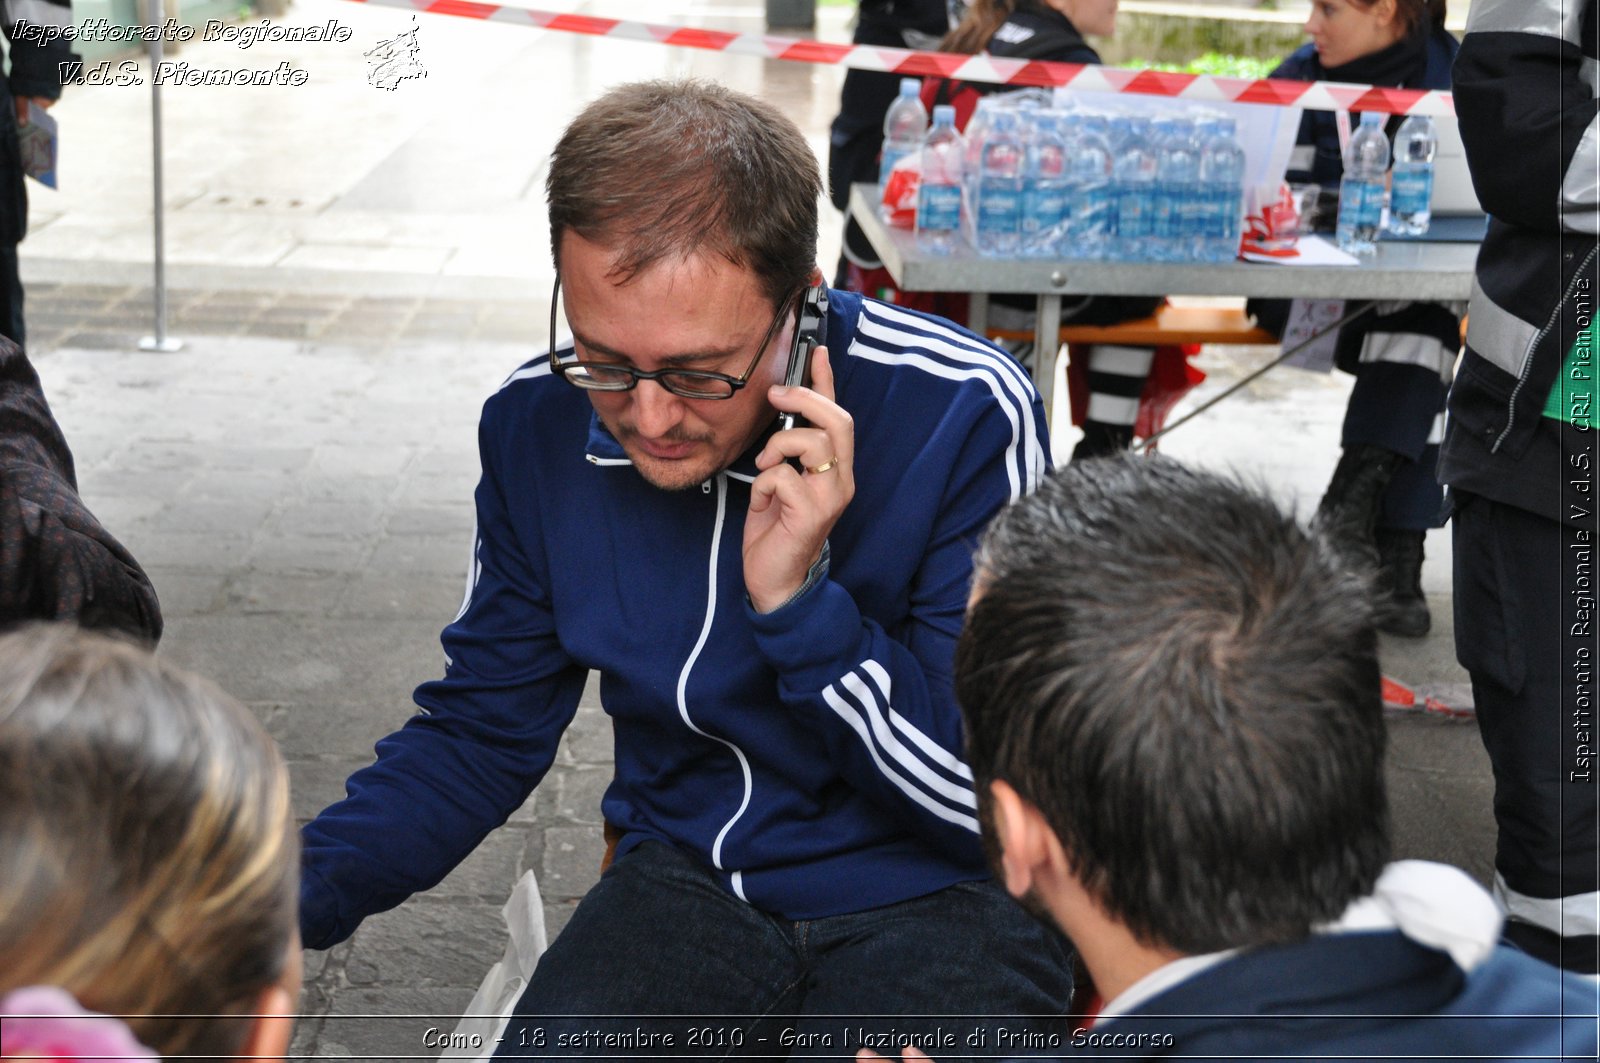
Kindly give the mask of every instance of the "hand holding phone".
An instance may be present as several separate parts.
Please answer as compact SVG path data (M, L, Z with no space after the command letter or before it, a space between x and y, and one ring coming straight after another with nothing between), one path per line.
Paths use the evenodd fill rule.
M807 289L802 299L798 318L788 356L783 384L789 387L807 386L810 381L810 362L815 349L826 343L826 326L828 306L827 289L821 286L813 286ZM803 422L792 412L783 412L779 414L778 427L780 431L790 429Z

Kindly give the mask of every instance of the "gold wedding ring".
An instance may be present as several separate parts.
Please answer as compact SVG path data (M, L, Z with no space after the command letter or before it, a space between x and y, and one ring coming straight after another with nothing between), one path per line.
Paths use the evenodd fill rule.
M806 472L812 474L819 474L833 469L838 463L837 457L834 457L816 466L806 466Z

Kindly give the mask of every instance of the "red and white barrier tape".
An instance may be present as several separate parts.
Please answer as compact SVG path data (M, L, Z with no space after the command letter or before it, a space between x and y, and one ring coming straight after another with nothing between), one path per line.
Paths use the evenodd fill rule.
M1146 95L1202 101L1297 106L1309 109L1454 116L1453 98L1449 92L1388 88L1343 83L1239 78L1123 69L1103 66L1004 59L985 55L973 56L742 33L560 13L471 0L351 0L376 5L504 23L527 24L537 28L785 60L917 76L937 76L1002 85L1051 87L1069 85L1076 91Z
M1433 688L1421 687L1414 689L1385 675L1382 679L1382 697L1385 711L1401 714L1418 711L1428 715L1455 720L1470 720L1476 717L1470 686L1464 684L1441 685Z

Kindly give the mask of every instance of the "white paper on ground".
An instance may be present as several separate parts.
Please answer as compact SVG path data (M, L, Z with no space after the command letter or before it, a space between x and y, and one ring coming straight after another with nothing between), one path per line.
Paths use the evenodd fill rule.
M533 871L529 869L518 881L503 910L509 938L503 957L492 966L440 1056L444 1059L489 1060L540 957L548 944L541 896Z

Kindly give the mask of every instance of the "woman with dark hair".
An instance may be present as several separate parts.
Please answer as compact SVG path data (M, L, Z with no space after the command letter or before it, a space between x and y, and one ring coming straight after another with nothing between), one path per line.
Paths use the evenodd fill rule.
M1356 377L1342 429L1342 456L1317 511L1317 521L1354 565L1377 572L1379 630L1407 637L1424 636L1432 624L1420 581L1425 531L1442 525L1442 493L1435 476L1445 397L1460 344L1460 305L1386 301L1340 330L1335 363ZM1444 28L1445 0L1315 0L1305 26L1311 40L1272 71L1271 77L1310 81L1324 80L1416 89L1449 89L1451 65L1460 45ZM1315 182L1324 190L1320 226L1332 229L1343 165L1336 113L1306 111L1287 175L1290 182ZM1280 333L1288 315L1287 302L1251 304L1262 325ZM1402 119L1393 115L1386 128L1392 139Z

